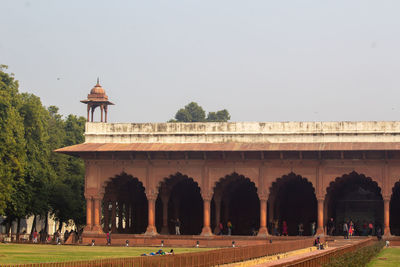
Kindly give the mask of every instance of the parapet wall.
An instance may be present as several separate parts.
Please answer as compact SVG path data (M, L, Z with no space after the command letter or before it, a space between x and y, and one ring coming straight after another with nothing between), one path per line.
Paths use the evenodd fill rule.
M396 121L372 121L368 122L239 122L217 123L108 123L90 122L86 123L85 139L85 143L230 143L234 142L247 143L318 143L341 142L400 142L400 122Z

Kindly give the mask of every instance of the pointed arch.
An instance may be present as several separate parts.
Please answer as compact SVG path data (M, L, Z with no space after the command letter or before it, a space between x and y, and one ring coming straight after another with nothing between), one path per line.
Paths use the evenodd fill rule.
M355 226L355 235L367 235L363 225L372 223L375 229L383 229L383 199L381 189L376 181L364 174L354 171L336 178L329 185L326 189L325 204L325 208L327 212L327 220L333 217L334 225L333 235L338 235L342 234L342 227L344 222L352 221Z
M110 230L114 233L142 233L146 232L147 222L148 203L143 184L136 178L125 173L122 173L111 178L106 182L103 197L103 205L102 219L103 229L106 233Z
M232 234L239 235L251 235L257 231L259 227L260 217L260 203L255 183L249 178L235 172L220 178L214 185L213 191L212 210L211 215L212 226L216 227L221 222L224 226L225 233L228 233L227 223L231 222L233 226ZM220 232L217 228L215 232Z
M180 222L180 232L184 235L196 235L201 233L203 222L203 202L201 194L201 190L197 182L193 178L178 172L176 173L164 178L158 185L159 194L156 203L156 215L157 229L164 234L175 234L175 223L178 218Z
M390 200L390 209L389 207L390 220L389 222L391 234L393 235L400 236L400 212L399 214L400 206L400 181L399 181L394 184L394 185L392 189L392 194Z
M317 222L317 202L314 185L306 178L293 172L278 178L271 184L268 202L268 220L271 225L270 229L271 233L275 235L279 234L294 235L302 234L307 235L316 234L311 232L311 224ZM300 223L304 232L300 233L299 232Z

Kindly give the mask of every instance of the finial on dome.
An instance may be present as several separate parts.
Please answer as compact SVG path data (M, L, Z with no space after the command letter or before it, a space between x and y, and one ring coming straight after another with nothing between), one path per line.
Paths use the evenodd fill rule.
M100 85L99 82L99 77L97 77L97 84L95 85Z

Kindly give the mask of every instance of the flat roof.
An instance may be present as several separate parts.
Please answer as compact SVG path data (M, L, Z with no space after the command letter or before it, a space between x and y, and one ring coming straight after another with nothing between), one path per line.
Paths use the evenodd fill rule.
M83 152L151 151L340 151L395 150L400 150L400 121L367 121L365 122L222 122L180 123L113 123L87 122L85 128L85 143L68 147L57 149L56 152L75 154Z

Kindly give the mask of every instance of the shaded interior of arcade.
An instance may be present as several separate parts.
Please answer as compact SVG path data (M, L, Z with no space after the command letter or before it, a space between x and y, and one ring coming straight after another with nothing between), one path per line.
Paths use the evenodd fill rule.
M317 222L317 201L313 186L307 179L293 173L289 174L277 179L272 185L268 202L268 220L270 224L269 230L272 235L312 235L311 224ZM299 233L299 227L303 229L302 233Z
M270 235L314 235L319 228L325 229L327 234L338 235L343 235L343 222L353 222L355 226L355 235L362 235L371 234L364 228L372 222L374 229L372 234L376 234L378 229L385 230L385 221L384 214L385 206L380 187L370 178L355 172L344 175L331 182L326 190L326 195L322 202L317 199L313 184L305 177L292 173L279 177L270 185L268 199L260 199L257 187L248 177L235 173L223 177L215 183L211 199L206 202L203 198L201 189L194 179L183 174L177 173L165 178L158 187L158 194L155 200L155 227L160 234L176 234L176 222L179 218L180 235L197 235L202 234L206 223L205 210L209 210L209 226L214 234L251 235L257 235L259 230L263 227L263 220L262 215L264 210L267 223L266 227ZM145 234L149 224L149 201L146 196L145 188L138 178L122 172L109 180L105 187L104 196L102 200L101 221L102 231L107 232L129 234ZM390 202L390 230L392 235L400 235L400 215L397 211L400 207L400 181L393 188L393 192ZM334 227L331 233L327 225L329 218L334 218ZM323 226L319 222L320 209L323 214ZM232 229L228 228L228 222L232 225ZM266 206L262 205L265 200ZM300 234L300 224L302 230Z
M352 173L338 177L333 183L332 181L327 189L325 201L325 208L327 221L333 218L333 228L326 230L333 235L343 235L343 223L354 224L354 235L366 235L371 234L376 235L378 231L384 231L384 204L380 189L376 182L362 174ZM370 233L369 229L370 224L373 228Z

